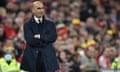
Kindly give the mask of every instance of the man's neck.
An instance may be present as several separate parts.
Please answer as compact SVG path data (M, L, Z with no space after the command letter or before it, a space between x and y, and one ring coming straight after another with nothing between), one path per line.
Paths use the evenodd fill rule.
M44 17L42 16L35 16L37 18L39 18L37 19Z
M43 17L41 16L39 17L35 16L35 17L39 19Z
M39 19L42 23L43 19L42 16L38 18L39 17L34 16L35 21L38 23L40 22L38 21Z

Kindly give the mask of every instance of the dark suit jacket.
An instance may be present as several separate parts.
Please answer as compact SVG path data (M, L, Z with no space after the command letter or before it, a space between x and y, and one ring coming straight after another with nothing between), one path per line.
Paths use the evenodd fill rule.
M44 62L46 70L54 70L59 69L58 63L57 60L55 51L53 46L52 43L55 42L55 41L57 37L55 25L52 21L48 20L43 18L43 23L41 25L43 26L38 26L34 19L34 17L32 17L29 21L24 24L24 33L25 39L27 44L25 50L24 49L23 59L21 65L21 69L32 72L37 72L35 71L36 67L36 61L38 52L40 51L42 55L42 58ZM40 34L40 39L35 39L34 36L36 34Z

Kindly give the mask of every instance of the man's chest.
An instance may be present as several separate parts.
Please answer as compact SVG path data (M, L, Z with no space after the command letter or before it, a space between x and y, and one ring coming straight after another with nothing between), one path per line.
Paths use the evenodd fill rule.
M49 28L47 27L49 27L47 23L37 24L38 23L33 23L30 27L32 31L32 32L36 34L37 33L41 34L45 33L49 31Z

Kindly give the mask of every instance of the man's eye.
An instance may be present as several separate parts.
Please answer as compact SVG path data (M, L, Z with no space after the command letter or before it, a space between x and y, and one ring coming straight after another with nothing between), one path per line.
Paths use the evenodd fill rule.
M39 8L41 7L37 8L38 9L44 9L44 7Z

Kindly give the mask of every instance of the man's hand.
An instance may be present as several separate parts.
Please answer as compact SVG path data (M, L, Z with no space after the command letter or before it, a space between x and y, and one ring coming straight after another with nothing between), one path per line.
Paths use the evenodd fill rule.
M35 33L34 38L40 39L40 34L36 34Z

